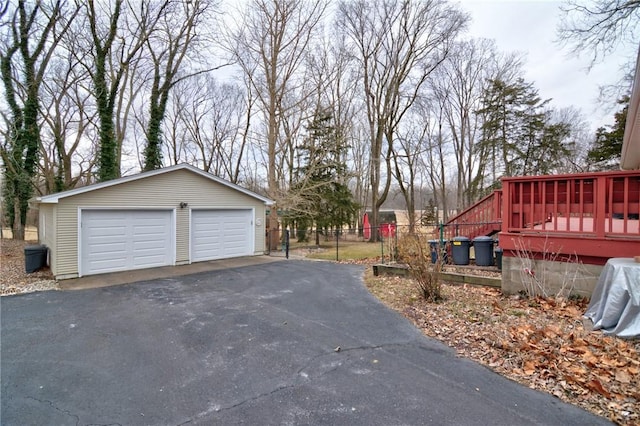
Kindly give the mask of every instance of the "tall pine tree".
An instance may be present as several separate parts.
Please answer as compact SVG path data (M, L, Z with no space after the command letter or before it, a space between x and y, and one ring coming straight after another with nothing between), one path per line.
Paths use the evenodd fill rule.
M477 147L484 156L483 161L488 162L490 166L485 168L492 171L492 176L485 176L492 182L491 187L498 185L500 176L537 175L553 173L571 153L566 140L570 134L570 124L561 122L553 122L548 105L551 99L543 100L533 85L519 78L513 84L498 79L490 80L483 96L483 108L478 112L484 119L481 140Z
M347 147L342 144L339 138L330 112L319 109L308 127L308 135L303 144L297 147L300 165L295 171L294 183L290 192L290 208L289 219L296 222L299 228L303 228L314 223L317 229L338 229L351 222L358 209L351 192L346 184L347 176L347 168L344 158Z

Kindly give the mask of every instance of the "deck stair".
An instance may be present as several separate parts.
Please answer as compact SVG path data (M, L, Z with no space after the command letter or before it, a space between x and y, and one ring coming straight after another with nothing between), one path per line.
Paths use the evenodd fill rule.
M501 231L502 223L502 190L498 189L467 208L455 216L451 218L444 224L442 234L436 236L448 241L457 236L462 236L467 237L472 240L477 237L482 236L491 236Z

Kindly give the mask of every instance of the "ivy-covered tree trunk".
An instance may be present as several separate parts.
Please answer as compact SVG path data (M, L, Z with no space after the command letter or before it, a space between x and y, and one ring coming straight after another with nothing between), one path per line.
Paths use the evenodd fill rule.
M157 117L157 113L154 113L154 109L152 109L150 128L147 134L147 144L144 153L145 161L143 170L146 171L158 169L162 167L162 154L161 150L162 140L160 125L163 117Z
M14 114L13 125L14 131L10 133L7 148L3 148L2 153L5 171L5 185L4 189L5 207L9 224L12 229L14 239L23 240L28 208L28 201L33 194L32 179L35 173L40 141L39 128L37 118L37 94L29 87L27 101L21 114ZM3 72L3 80L5 76Z
M150 102L150 116L147 131L147 144L144 151L144 171L154 170L162 167L162 133L161 126L165 114L169 90L165 90L161 95L154 86Z
M5 185L3 189L6 214L15 239L23 240L29 202L34 190L33 181L37 168L38 156L40 148L39 103L39 89L52 53L77 12L77 8L65 16L61 13L62 1L57 1L48 7L38 3L31 6L28 1L20 0L10 13L11 19L7 25L11 30L0 54L0 72L4 89L4 93L10 112L7 117L10 128L0 150L4 166ZM66 23L55 32L53 28L66 18Z
M108 19L108 27L101 28L102 21L106 21L103 7L96 9L95 0L88 0L86 4L87 16L92 44L90 48L95 66L90 70L94 86L94 92L100 125L99 135L98 180L105 181L120 177L120 145L116 135L114 111L121 95L122 81L130 71L132 63L138 55L163 12L163 8L151 12L148 2L142 3L137 16L132 8L137 2L113 1L113 10ZM127 18L136 18L137 26L126 26ZM122 28L120 28L122 16L124 16ZM127 9L123 11L123 4Z
M117 143L114 128L114 120L113 115L114 105L109 96L109 88L105 76L106 59L104 55L98 54L96 58L96 72L94 78L94 82L96 93L96 101L100 123L99 138L100 139L98 161L98 177L100 181L107 181L119 177L120 173L117 158Z
M120 173L117 156L117 141L115 135L114 117L115 97L122 75L124 64L117 70L109 83L107 79L107 65L110 58L113 43L118 31L118 24L121 12L122 0L115 0L113 13L110 19L109 31L106 35L100 34L98 27L98 19L93 1L87 2L89 25L93 40L94 58L95 68L92 75L95 93L96 104L98 112L99 125L98 180L105 181L119 177Z

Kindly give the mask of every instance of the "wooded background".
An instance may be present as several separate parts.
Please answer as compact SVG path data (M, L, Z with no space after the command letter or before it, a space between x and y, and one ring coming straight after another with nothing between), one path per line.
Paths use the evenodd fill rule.
M383 0L357 1L249 0L240 4L206 0L77 1L69 0L14 1L0 3L1 141L0 152L3 164L2 219L22 239L30 198L164 166L185 162L274 199L273 219L279 210L295 222L323 227L356 224L365 209L372 210L371 225L376 226L381 205L407 209L412 226L419 220L414 210L443 211L444 218L498 187L502 176L567 173L616 167L629 97L621 97L615 125L592 134L583 114L575 108L558 109L524 77L524 59L520 54L499 51L493 40L469 38L465 32L470 17L455 4L444 0L398 1ZM617 42L637 43L638 2L597 0L588 7L567 1L563 6L564 21L558 37L569 49L593 51L594 62L603 58ZM621 94L630 93L623 80Z

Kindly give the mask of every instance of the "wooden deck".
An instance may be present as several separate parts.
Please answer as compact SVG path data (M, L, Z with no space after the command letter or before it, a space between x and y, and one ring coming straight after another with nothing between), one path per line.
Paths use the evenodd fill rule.
M513 256L519 247L528 247L534 252L550 251L568 256L576 256L582 262L601 266L611 257L629 257L640 254L640 171L616 171L571 175L516 177L503 179L503 218L499 244L504 250L504 256Z
M541 230L557 232L567 232L596 233L596 224L593 217L557 217L555 218L549 218L544 224L538 224L533 227L534 230ZM640 221L633 219L623 220L625 219L617 219L605 218L604 222L605 230L608 234L633 235L640 234Z

